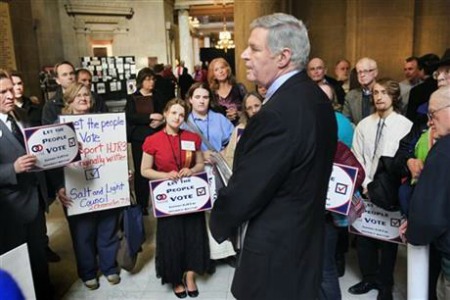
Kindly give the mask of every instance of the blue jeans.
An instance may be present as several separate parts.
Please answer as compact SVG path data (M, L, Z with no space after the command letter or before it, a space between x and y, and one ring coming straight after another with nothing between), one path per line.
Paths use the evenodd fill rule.
M331 219L325 221L325 235L324 246L323 259L322 276L322 280L319 293L319 299L322 300L328 299L337 300L341 300L341 294L336 266L335 257L335 251L337 243L338 236L338 232L332 223Z
M73 244L77 264L78 276L84 281L96 278L98 268L105 276L119 273L119 269L116 262L116 258L119 245L119 240L117 235L119 220L120 209L106 210L72 216L68 216L69 226L71 232Z

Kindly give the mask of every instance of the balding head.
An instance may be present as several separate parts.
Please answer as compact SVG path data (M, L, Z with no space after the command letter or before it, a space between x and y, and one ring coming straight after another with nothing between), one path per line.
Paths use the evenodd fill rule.
M327 70L326 69L324 61L321 59L316 57L310 60L307 67L307 71L308 75L311 79L317 83L319 83L323 81Z
M437 90L431 95L429 103L428 114L429 122L428 120L428 125L435 133L437 139L450 134L450 86L445 86Z
M371 89L375 83L375 80L378 74L377 64L376 61L370 58L366 57L364 57L359 60L356 65L356 69L357 73L358 81L360 83L363 88L367 88Z

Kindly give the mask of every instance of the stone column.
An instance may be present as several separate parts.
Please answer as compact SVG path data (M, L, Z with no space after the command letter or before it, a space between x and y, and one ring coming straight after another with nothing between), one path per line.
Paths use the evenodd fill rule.
M206 48L210 48L211 46L211 41L209 36L205 36L204 39L204 47Z
M193 37L193 43L194 61L194 65L196 64L200 64L200 53L199 38L197 37ZM189 71L192 73L194 69L193 68Z
M185 63L185 67L188 68L188 71L191 72L193 71L193 46L192 39L190 34L189 21L189 13L186 9L182 9L178 11L179 36L180 40L180 60L183 60Z
M247 88L250 91L254 90L255 85L246 79L246 71L244 62L240 57L247 46L247 41L250 33L249 26L254 19L261 16L281 11L282 7L283 1L271 0L249 0L245 1L234 1L234 39L236 47L235 52L236 74L237 81L243 83Z

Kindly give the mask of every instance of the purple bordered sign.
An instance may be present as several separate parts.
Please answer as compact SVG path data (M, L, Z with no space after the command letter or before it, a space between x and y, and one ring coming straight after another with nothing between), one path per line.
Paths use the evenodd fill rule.
M211 209L212 207L207 175L205 172L195 174L190 177L185 177L175 181L169 180L155 180L149 182L153 207L153 213L156 218L167 217L175 215L193 213Z
M344 215L348 215L350 207L352 197L354 192L355 182L357 177L358 169L350 166L339 164L334 163L332 173L330 177L326 202L326 210Z
M24 130L27 152L26 153L36 155L37 161L33 170L36 171L61 167L80 160L79 150L76 133L72 122L68 123L64 123L44 126L25 128Z

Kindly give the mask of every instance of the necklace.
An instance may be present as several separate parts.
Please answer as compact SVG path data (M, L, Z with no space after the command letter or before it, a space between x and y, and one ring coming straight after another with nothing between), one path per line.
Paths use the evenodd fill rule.
M166 130L164 128L164 133L165 133L169 144L171 148L172 154L173 159L177 168L177 172L181 170L182 163L181 158L181 129L178 134L178 136L179 154L178 158L177 156L170 137Z

